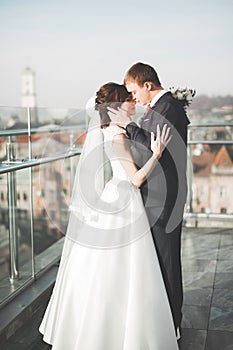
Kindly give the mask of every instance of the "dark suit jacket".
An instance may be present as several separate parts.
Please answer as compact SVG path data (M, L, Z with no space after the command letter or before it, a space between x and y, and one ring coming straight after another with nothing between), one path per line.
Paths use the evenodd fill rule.
M149 208L154 207L164 208L163 213L164 219L166 222L175 206L177 211L176 215L180 215L180 220L182 220L184 206L186 199L187 187L186 183L187 139L187 126L190 122L180 101L173 98L169 91L162 96L142 120L141 127L139 127L133 122L127 125L126 130L128 137L132 140L142 156L142 165L148 160L151 155L150 144L150 134L152 131L156 134L157 124L159 124L161 129L164 124L168 124L171 128L172 139L149 178L141 187L141 191L145 206Z

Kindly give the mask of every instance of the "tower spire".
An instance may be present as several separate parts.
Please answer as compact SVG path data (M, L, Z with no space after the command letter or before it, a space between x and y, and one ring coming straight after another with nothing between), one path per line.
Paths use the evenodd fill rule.
M37 111L36 107L37 107L36 95L35 86L35 72L30 68L28 67L23 70L21 80L21 106L24 107L30 107L31 109L31 114L32 118L31 122L34 124L38 124L38 120Z

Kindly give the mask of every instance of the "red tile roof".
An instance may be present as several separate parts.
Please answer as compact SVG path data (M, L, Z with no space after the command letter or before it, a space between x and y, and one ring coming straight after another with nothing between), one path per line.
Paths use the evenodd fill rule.
M233 163L229 154L225 146L222 146L218 152L214 160L214 165L217 167L231 167L233 164Z
M194 155L193 158L194 176L203 177L207 177L210 175L211 171L211 166L214 165L217 167L231 167L233 166L233 162L227 149L224 145L216 152L210 152L205 150L202 154L198 156Z

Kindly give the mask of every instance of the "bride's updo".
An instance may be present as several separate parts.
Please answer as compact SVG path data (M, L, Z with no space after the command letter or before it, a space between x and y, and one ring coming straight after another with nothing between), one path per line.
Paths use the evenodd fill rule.
M126 101L131 101L132 97L131 93L129 93L124 85L116 84L118 83L109 82L100 87L99 91L96 94L95 105L95 109L99 112L101 121L101 127L107 127L111 121L111 120L108 114L108 111L107 107L111 107L115 109L116 109L121 106L122 103Z

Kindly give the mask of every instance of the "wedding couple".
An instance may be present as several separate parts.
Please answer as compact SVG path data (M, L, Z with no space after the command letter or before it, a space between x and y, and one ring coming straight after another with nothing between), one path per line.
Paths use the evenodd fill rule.
M102 86L96 94L94 115L91 119L86 139L76 172L70 208L71 212L66 234L62 256L54 289L39 330L44 336L44 341L52 345L53 350L178 350L177 342L182 315L182 283L180 254L182 217L186 196L186 152L188 119L181 103L162 87L156 72L150 65L136 62L126 73L123 85L108 83ZM130 119L135 113L135 103L149 106L139 126ZM111 165L112 178L105 184L107 162Z

